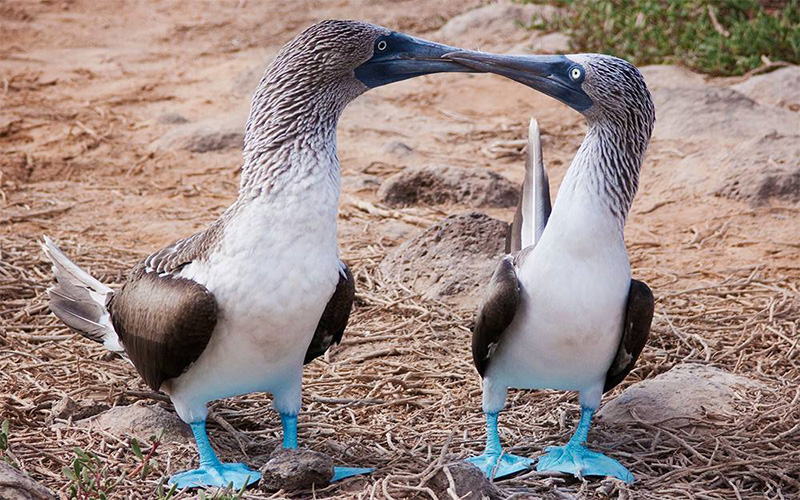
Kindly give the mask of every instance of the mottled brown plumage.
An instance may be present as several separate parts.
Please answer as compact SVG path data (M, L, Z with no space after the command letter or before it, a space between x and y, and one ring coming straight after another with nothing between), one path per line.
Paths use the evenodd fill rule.
M239 204L233 205L205 229L188 237L182 238L161 249L147 257L143 263L147 270L160 274L167 273L171 274L177 273L185 266L196 260L204 260L213 252L222 236L225 226L233 216Z

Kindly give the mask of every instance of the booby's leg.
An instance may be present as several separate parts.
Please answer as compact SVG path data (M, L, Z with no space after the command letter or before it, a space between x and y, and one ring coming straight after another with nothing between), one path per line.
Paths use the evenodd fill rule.
M634 480L633 475L619 462L600 453L591 451L586 448L587 436L595 409L590 407L582 406L580 423L573 436L565 446L557 447L548 447L545 454L538 460L537 471L558 471L582 477L587 476L612 476L631 484Z
M498 412L486 412L486 430L487 434L486 447L484 453L478 456L467 459L467 461L480 469L489 478L498 479L528 469L533 463L532 459L520 456L503 453L499 438L498 429Z
M283 448L288 449L298 449L297 428L297 415L285 414L281 414L281 419L283 431ZM334 482L352 476L367 474L374 472L374 468L338 467L334 467L334 477L329 481Z
M206 431L206 421L190 423L200 457L200 464L198 468L173 475L169 480L169 484L173 484L180 488L229 487L238 490L246 485L250 485L260 480L261 473L251 470L245 463L224 463L220 462L209 441Z

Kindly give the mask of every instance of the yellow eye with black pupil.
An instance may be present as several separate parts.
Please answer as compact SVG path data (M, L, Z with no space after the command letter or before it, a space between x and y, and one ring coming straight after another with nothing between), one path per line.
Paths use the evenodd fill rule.
M383 40L382 40L378 42L377 47L378 50L381 51L385 50L387 47L387 42Z
M570 73L571 78L574 80L576 80L580 78L581 74L581 72L579 68L573 68Z

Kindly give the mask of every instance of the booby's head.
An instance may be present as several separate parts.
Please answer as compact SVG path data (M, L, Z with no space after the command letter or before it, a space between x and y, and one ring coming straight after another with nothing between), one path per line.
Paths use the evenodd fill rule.
M287 93L293 97L320 98L332 104L344 105L362 93L372 88L423 75L441 72L466 72L475 71L440 56L459 49L427 41L364 22L344 20L326 20L310 26L282 48L268 69L257 92L274 99L281 99L280 95L269 95Z
M552 55L498 55L476 52L462 51L444 56L481 72L490 72L510 78L563 102L585 116L589 125L586 138L574 160L571 168L588 169L595 177L594 185L601 186L602 192L599 197L607 202L612 212L621 222L622 228L638 186L639 172L652 132L655 119L654 104L643 77L635 66L619 58L598 54Z
M253 186L277 184L286 185L288 177L279 175L292 163L302 163L306 157L313 156L309 151L316 149L325 152L314 161L330 166L338 165L335 155L336 124L342 111L351 101L371 88L427 74L441 72L471 72L475 71L441 56L459 49L426 41L363 22L344 20L326 20L308 27L281 49L266 71L254 95L244 138L245 165L242 176L242 192ZM299 146L305 155L293 154L288 150ZM280 181L271 178L283 177Z
M584 115L591 122L609 121L637 128L649 138L655 118L653 102L643 77L636 67L623 59L600 54L546 55L498 55L478 52L462 51L445 55L445 58L458 62L480 72L490 72L510 78L561 101Z

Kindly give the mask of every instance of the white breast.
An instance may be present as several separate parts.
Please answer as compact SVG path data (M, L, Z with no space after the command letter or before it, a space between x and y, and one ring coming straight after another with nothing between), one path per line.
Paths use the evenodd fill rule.
M494 383L517 388L549 388L563 390L589 390L602 383L620 342L630 279L630 267L624 243L615 222L603 217L596 208L585 204L575 204L567 211L554 211L539 243L518 271L521 288L521 302L515 320L506 331L489 366L489 375Z
M169 392L179 414L184 420L193 421L205 416L205 404L211 400L257 391L272 392L277 405L289 411L299 411L299 391L303 359L321 315L338 282L340 266L336 246L336 209L338 202L338 178L322 178L315 184L298 186L294 193L284 193L279 204L266 199L256 199L246 204L226 228L219 248L207 261L192 263L183 270L182 275L205 285L214 295L219 307L217 326L205 351L186 373L170 383Z

